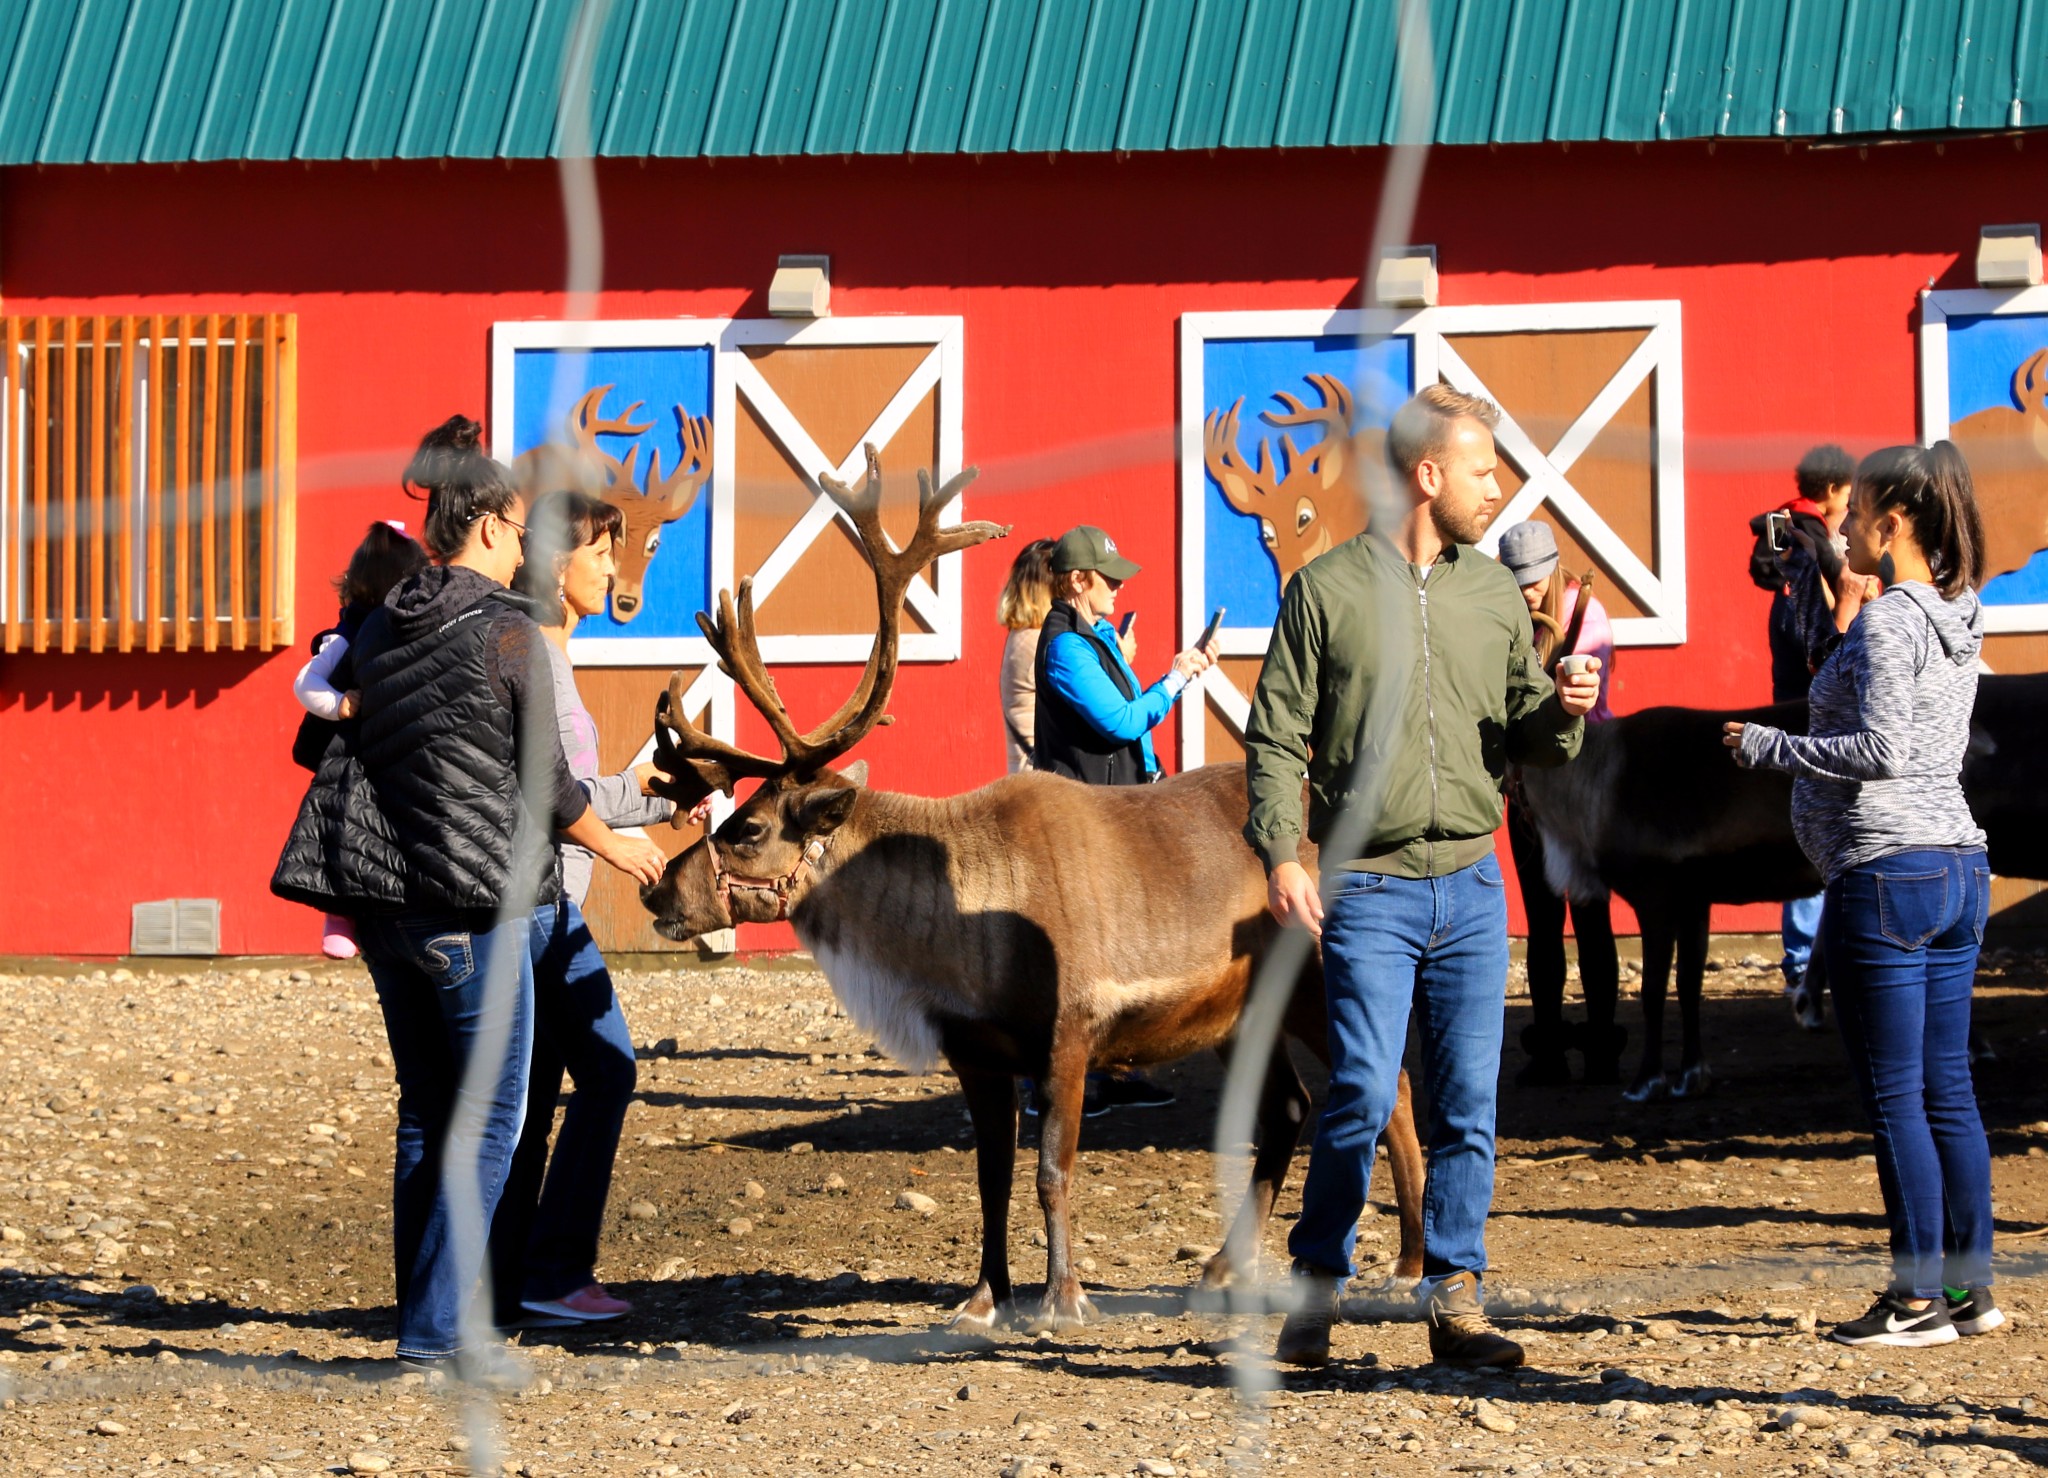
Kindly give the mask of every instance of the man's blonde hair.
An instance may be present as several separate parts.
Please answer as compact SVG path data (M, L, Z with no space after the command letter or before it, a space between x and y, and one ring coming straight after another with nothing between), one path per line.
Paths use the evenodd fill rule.
M1460 419L1476 419L1491 431L1500 421L1499 407L1487 399L1456 390L1445 383L1430 384L1404 403L1393 416L1386 438L1386 455L1393 470L1403 479L1411 478L1421 462L1440 459L1448 445L1452 426Z

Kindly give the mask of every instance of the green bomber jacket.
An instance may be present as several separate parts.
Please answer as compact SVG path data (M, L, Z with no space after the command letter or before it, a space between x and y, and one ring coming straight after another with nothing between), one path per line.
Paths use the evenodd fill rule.
M1303 830L1302 777L1308 775L1307 836L1324 848L1320 866L1419 878L1444 875L1486 856L1502 816L1502 792L1507 765L1556 766L1577 755L1584 721L1565 712L1535 655L1531 617L1511 572L1470 546L1451 544L1427 571L1408 563L1389 541L1366 533L1332 549L1296 573L1287 590L1256 688L1245 738L1250 812L1245 834L1269 869L1297 858ZM1328 848L1340 815L1353 806L1371 807L1356 843L1335 856Z

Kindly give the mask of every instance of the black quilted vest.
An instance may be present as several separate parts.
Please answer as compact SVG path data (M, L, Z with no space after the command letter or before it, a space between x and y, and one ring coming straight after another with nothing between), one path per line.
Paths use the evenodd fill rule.
M1143 750L1138 741L1125 742L1105 736L1052 689L1047 680L1048 657L1055 637L1071 631L1087 640L1102 668L1128 700L1139 696L1122 664L1090 624L1081 621L1072 605L1060 600L1054 603L1042 626L1035 661L1036 695L1033 767L1099 785L1142 784L1148 780Z
M435 569L424 572L366 621L352 649L362 715L342 727L348 741L324 756L272 881L273 892L335 911L497 910L509 896L546 904L559 898L559 877L549 828L530 815L518 791L516 717L491 688L486 655L491 626L508 604L523 610L524 600L496 585L465 604L445 599L408 612L402 602L417 582L450 584L458 573ZM531 716L530 732L547 733L555 723L551 708Z

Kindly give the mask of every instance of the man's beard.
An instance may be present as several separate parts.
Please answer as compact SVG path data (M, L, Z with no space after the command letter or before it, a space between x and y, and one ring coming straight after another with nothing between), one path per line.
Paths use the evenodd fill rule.
M1476 544L1484 535L1492 520L1492 511L1483 505L1454 512L1438 498L1429 502L1430 517L1440 535L1447 543L1462 544Z

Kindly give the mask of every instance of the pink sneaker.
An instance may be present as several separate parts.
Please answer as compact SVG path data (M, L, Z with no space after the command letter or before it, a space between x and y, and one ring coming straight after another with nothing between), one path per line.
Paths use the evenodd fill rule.
M619 1318L632 1312L633 1306L630 1302L610 1295L601 1284L593 1282L585 1287L555 1300L523 1300L521 1307L531 1313L571 1319L580 1322L601 1322Z
M326 915L323 922L322 953L328 957L343 960L357 958L358 952L350 921L340 916Z

